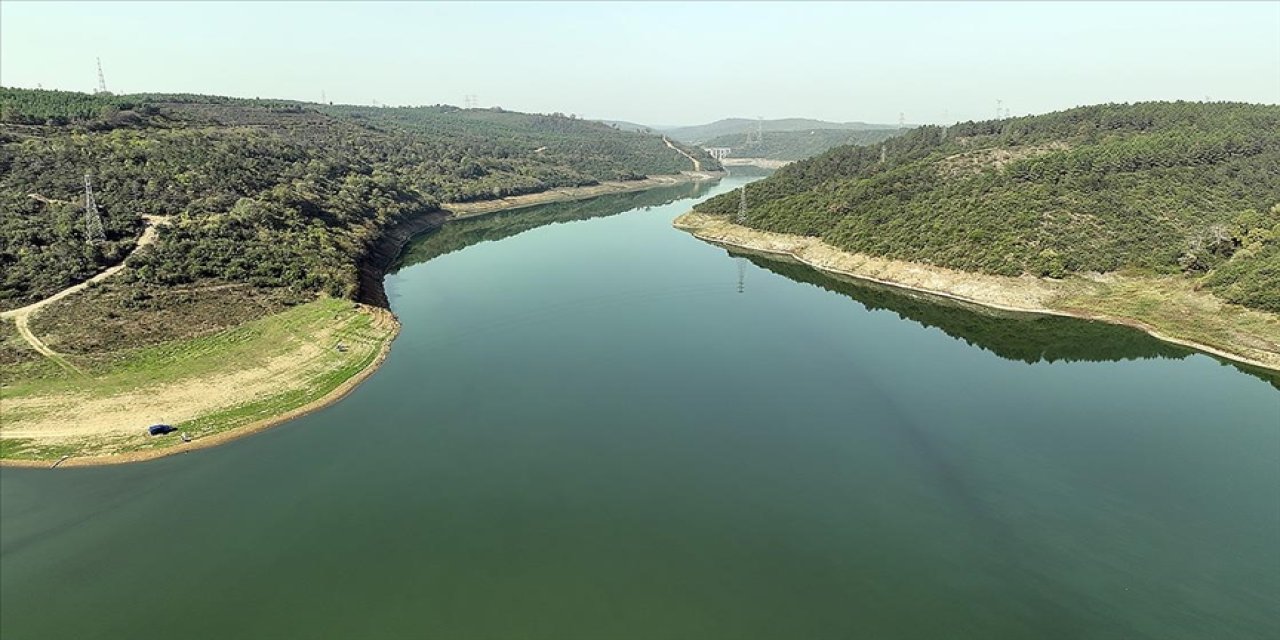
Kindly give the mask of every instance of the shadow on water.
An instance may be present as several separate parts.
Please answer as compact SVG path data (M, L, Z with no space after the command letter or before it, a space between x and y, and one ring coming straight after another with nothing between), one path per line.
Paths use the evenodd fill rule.
M744 258L759 267L794 281L813 285L851 298L869 310L885 310L926 327L937 328L952 337L1006 359L1030 363L1076 361L1098 362L1146 359L1182 359L1199 351L1159 340L1140 330L1098 321L997 310L927 294L902 290L872 282L820 272L806 265L785 259L730 251L731 256ZM1280 374L1215 357L1219 361L1280 389Z
M715 180L690 183L631 192L604 195L582 200L531 206L497 212L485 215L451 221L439 228L417 237L406 247L393 267L392 272L484 242L500 240L546 225L607 217L633 210L662 206L679 200L700 198L717 184Z
M1081 602L1067 602L1068 597L1045 576L1031 569L1036 563L1034 554L1025 549L1012 524L985 501L980 491L973 486L963 468L952 460L952 456L881 384L873 375L857 369L860 376L856 383L865 389L874 390L884 410L881 421L871 421L889 434L901 439L911 452L924 474L932 480L932 485L981 536L984 544L994 550L984 565L985 572L1007 586L1022 585L1019 591L1001 604L1006 609L1055 631L1055 638L1079 638L1084 630L1071 611L1085 605Z
M1199 352L1162 341L1134 328L1083 319L1003 311L823 272L786 258L733 251L726 253L795 282L809 284L850 298L870 311L884 310L925 327L935 328L956 339L1009 360L1032 364L1076 361L1099 362L1147 359L1182 359ZM875 376L863 374L855 383L863 389L874 390L883 407L881 427L904 442L931 483L957 509L991 548L998 549L985 569L1008 585L1020 585L1021 592L1004 604L1058 631L1053 637L1074 638L1085 632L1074 613L1091 607L1089 599L1063 592L1050 576L1036 570L1037 552L1026 547L1008 517L988 503L947 449L897 401ZM1214 357L1220 361L1280 389L1280 374Z

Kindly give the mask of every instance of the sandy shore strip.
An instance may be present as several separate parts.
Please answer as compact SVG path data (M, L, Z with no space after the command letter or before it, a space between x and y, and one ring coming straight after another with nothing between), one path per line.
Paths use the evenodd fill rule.
M58 467L97 466L145 461L215 446L262 431L321 409L339 401L375 372L389 354L391 345L400 328L398 320L387 310L376 308L368 308L369 312L379 316L379 321L391 323L390 334L382 343L377 353L368 365L324 395L289 411L221 432L184 442L173 435L174 441L170 446L107 455L85 456L69 456L56 461L42 460L0 459L0 466L48 468L52 466Z
M1265 332L1231 331L1235 339L1230 345L1212 344L1179 335L1179 327L1157 326L1145 320L1088 308L1091 299L1101 296L1100 292L1115 284L1138 287L1145 283L1140 279L1099 273L1056 281L1028 276L1012 277L966 272L928 265L846 252L826 244L818 238L766 232L734 224L725 217L689 212L675 219L672 225L713 244L759 253L785 256L817 270L1006 311L1064 316L1128 326L1141 330L1160 340L1258 368L1280 371L1280 316L1224 303L1205 292L1191 291L1189 284L1183 294L1188 307L1202 312L1182 319L1182 328L1192 328L1228 306L1235 316L1247 315L1253 326L1265 327Z
M628 181L609 181L590 186L558 188L540 192L492 200L442 204L442 208L453 213L454 218L460 219L497 212L543 204L581 200L609 194L639 191L660 187L715 179L724 176L723 172L691 172L678 174L654 175L642 180Z

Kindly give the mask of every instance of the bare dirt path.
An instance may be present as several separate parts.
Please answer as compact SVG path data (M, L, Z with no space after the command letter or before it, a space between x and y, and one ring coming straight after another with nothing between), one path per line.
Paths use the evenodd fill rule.
M701 162L697 159L675 145L665 136L663 136L664 143L670 148L676 151L690 160L694 166L694 171L701 172L702 170Z
M39 301L20 308L0 312L0 318L13 320L20 335L38 352L54 361L61 366L76 373L83 374L83 372L47 346L30 330L29 320L37 313L46 306L82 290L94 283L99 282L111 277L125 268L129 259L139 250L155 241L157 234L157 226L167 224L170 219L166 216L144 216L146 226L134 249L119 263L106 269L87 280L67 288Z

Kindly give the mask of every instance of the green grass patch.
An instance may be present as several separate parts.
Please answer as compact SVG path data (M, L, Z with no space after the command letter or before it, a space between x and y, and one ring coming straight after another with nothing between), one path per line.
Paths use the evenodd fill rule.
M200 386L206 381L259 369L278 358L297 358L286 374L272 380L283 388L271 387L273 393L231 406L219 404L209 414L174 425L197 439L284 414L321 398L372 364L392 335L391 327L375 324L375 317L367 310L344 300L324 298L214 334L139 349L96 363L87 360L89 378L67 374L19 380L3 389L6 400L26 399L74 402L86 402L175 384ZM137 435L87 438L73 444L36 442L28 438L3 438L0 457L14 459L56 459L64 455L93 455L155 449L181 444L180 437L147 438L140 423ZM49 419L50 412L39 405L6 412L5 426L17 430L36 421ZM340 342L347 346L345 352L334 348Z
M74 455L80 448L74 445L41 445L35 439L27 438L0 438L0 459L21 460L37 460L56 461L65 456Z
M1064 310L1100 313L1115 317L1137 320L1172 338L1189 341L1248 358L1262 360L1280 353L1280 315L1224 303L1210 294L1194 290L1194 282L1182 276L1149 277L1124 278L1063 297L1053 305Z
M306 386L286 391L267 398L207 415L175 425L181 430L195 438L213 435L248 425L286 413L323 397L359 373L372 363L380 351L376 349L369 352L366 357L351 362L340 368L310 379ZM135 445L123 447L123 451L145 450L171 446L175 443L171 440L147 439Z

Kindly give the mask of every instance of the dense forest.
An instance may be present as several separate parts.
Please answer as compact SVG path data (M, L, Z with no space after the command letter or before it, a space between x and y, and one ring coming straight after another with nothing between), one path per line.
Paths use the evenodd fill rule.
M369 108L191 95L114 95L0 88L0 309L21 306L88 277L127 254L141 231L143 214L172 216L153 248L139 255L128 276L152 284L174 284L209 278L352 296L357 288L356 263L384 228L404 218L439 208L440 203L484 199L692 170L688 159L666 146L659 136L620 131L603 124L561 115L522 114L499 109L465 110L453 107ZM106 243L87 244L83 222L83 177L91 173L106 232ZM688 148L707 168L719 165L698 149Z
M1230 302L1280 312L1280 105L1176 102L1089 106L1044 115L913 129L880 145L839 147L815 158L794 163L747 188L747 225L765 230L813 236L846 250L994 274L1060 277L1071 272L1133 270L1162 274L1186 273ZM698 205L700 212L731 215L738 211L739 195L736 191Z
M784 161L796 161L817 155L837 146L871 144L880 142L900 133L898 129L874 129L860 130L838 129L815 129L802 131L766 132L759 139L748 133L731 134L719 136L702 143L704 147L726 147L731 149L730 158L762 158Z

